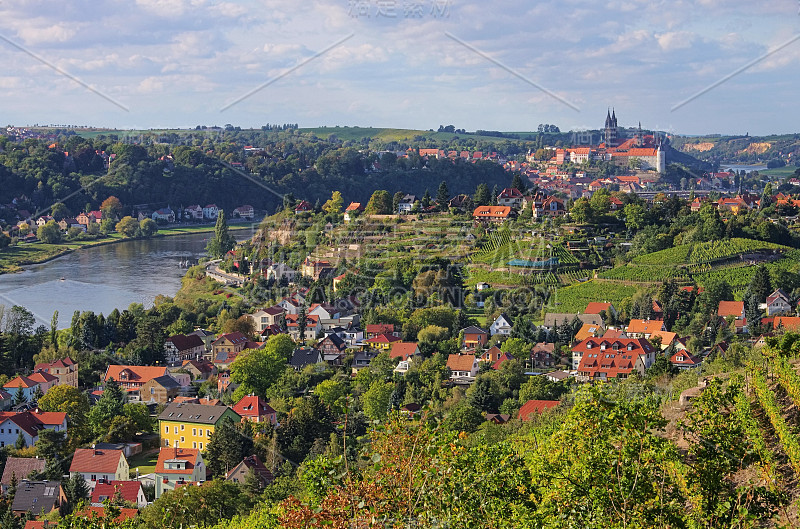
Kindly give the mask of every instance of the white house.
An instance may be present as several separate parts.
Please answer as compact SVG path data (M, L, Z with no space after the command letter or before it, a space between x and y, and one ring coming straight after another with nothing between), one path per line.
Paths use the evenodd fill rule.
M474 379L478 371L478 362L475 355L469 354L460 355L456 354L449 354L447 362L447 366L451 373L450 379Z
M252 220L254 217L254 208L250 205L244 205L234 209L232 213L234 217L239 217L239 218Z
M219 208L214 204L210 204L202 208L203 214L203 218L211 220L215 220L219 214Z
M413 205L416 199L415 195L406 194L399 202L398 209L398 214L410 213L413 207Z
M297 272L285 264L283 263L275 263L268 266L264 271L264 275L267 280L274 280L278 282L284 279L288 282L294 282Z
M506 336L510 336L513 322L511 320L505 313L501 313L496 319L490 326L490 333L492 336L497 335Z
M200 220L204 219L204 211L202 207L198 205L193 205L188 207L184 211L184 215L187 219Z
M166 222L171 223L175 222L175 213L171 208L167 207L153 212L152 217L153 220Z
M42 412L37 410L15 413L5 412L0 419L0 447L14 446L20 436L24 439L26 446L33 446L38 439L39 431L46 429L51 429L61 432L67 432L67 425L66 414L62 412Z
M90 448L76 450L69 470L70 476L81 475L92 491L100 480L107 482L114 481L126 481L130 479L128 462L122 450L112 450Z

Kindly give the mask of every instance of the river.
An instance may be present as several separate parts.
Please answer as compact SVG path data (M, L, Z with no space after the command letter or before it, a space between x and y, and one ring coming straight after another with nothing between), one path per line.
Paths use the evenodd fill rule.
M154 298L160 294L172 296L180 289L182 278L186 271L180 264L188 259L193 264L206 255L205 246L212 233L160 237L144 240L135 240L81 249L42 264L28 266L22 273L0 275L0 304L9 308L13 305L21 305L33 313L37 320L36 324L43 324L49 327L54 310L59 311L59 328L69 327L73 312L77 310L108 314L115 308L122 310L132 303L140 303L148 307L152 306ZM249 231L232 231L238 240L247 238Z

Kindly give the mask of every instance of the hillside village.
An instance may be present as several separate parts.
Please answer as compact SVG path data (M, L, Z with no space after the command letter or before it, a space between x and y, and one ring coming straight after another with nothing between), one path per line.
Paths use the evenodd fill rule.
M539 465L555 448L585 447L577 436L565 445L556 436L589 420L607 398L632 411L624 421L643 413L658 424L655 442L686 443L713 411L752 405L771 411L771 398L791 399L795 373L783 359L792 357L800 330L800 235L797 230L799 202L791 178L751 193L747 174L713 172L684 185L664 184L663 138L636 130L632 138L622 138L611 112L600 144L531 152L524 162L504 160L498 154L419 149L409 156L502 163L508 171L509 186L490 190L483 182L471 193L451 193L443 180L433 196L376 189L367 201L355 201L337 190L322 204L286 195L280 211L263 218L254 237L238 245L228 232L227 219L261 216L252 206L239 206L231 215L216 205L163 208L124 216L118 200L68 219L29 216L25 221L68 231L132 219L131 236L143 236L147 223L216 221L208 259L188 270L175 297L159 297L151 309L136 304L109 314L75 313L68 329L33 330L33 317L22 307L5 308L3 374L0 395L0 451L5 461L1 475L9 527L46 527L52 523L86 519L142 527L219 524L267 504L271 521L292 512L303 520L350 485L335 476L343 464L366 476L387 471L379 462L398 447L381 435L420 435L427 423L444 437L425 441L468 453L470 462L488 461L487 447L528 468L509 442L547 434L549 452L536 454ZM781 451L782 473L800 472L782 410L761 425L779 441L757 444L762 453ZM731 474L768 463L764 454L705 481L684 467L681 476L699 488L710 482L726 483L719 497L736 494ZM502 486L498 498L533 512L543 505ZM598 425L592 434L614 446L622 425ZM771 514L790 502L779 495L758 499ZM778 479L766 472L748 491L777 488ZM618 168L608 174L588 176L583 171L602 162ZM760 383L764 362L783 382ZM761 393L748 393L738 377L746 377ZM468 467L464 475L487 477L490 471ZM565 464L574 456L562 454L547 465ZM538 495L559 486L541 481ZM692 507L692 516L707 516L703 507ZM668 464L684 465L676 452Z

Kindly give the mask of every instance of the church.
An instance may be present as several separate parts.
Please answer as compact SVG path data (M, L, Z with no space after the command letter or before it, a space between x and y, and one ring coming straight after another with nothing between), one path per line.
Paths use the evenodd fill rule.
M613 162L617 165L629 167L633 159L638 160L639 168L654 170L660 173L664 173L666 164L665 155L661 143L660 138L654 135L645 135L642 130L640 121L637 129L632 138L625 138L621 137L616 115L614 109L610 109L607 114L603 131L604 143L598 147L598 158Z

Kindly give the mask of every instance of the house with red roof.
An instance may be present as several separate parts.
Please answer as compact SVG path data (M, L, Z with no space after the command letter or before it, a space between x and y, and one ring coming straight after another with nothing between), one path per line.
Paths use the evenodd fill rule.
M500 348L496 346L491 347L478 356L478 360L482 362L489 362L493 363L500 359L500 358L504 353Z
M546 410L556 408L560 403L560 401L548 400L529 400L521 407L518 413L518 418L523 421L529 421L536 415L542 414Z
M509 353L503 353L492 365L492 369L496 370L500 369L501 365L505 362L512 360L514 360L514 356Z
M389 353L391 359L397 358L401 361L407 361L422 357L421 356L421 352L416 342L404 342L401 341L392 343Z
M774 318L773 323L773 329L777 330L781 330L800 331L800 317L793 317L779 316Z
M246 457L237 465L226 473L225 478L227 481L244 484L248 474L253 474L258 479L261 489L274 481L274 476L266 467L257 455L254 454Z
M25 376L17 376L4 384L3 389L9 393L14 395L21 389L26 401L29 402L33 399L33 396L39 386L39 383Z
M142 485L140 481L127 480L119 481L114 480L106 482L105 480L99 480L91 495L91 505L97 507L103 507L103 502L117 498L135 505L139 508L143 508L147 506L147 502Z
M501 191L497 197L497 206L508 206L512 208L518 208L522 205L523 195L517 188L506 188Z
M610 340L599 338L590 338L572 347L573 362L578 361L576 380L581 382L604 381L615 379L626 379L635 369L642 377L646 371L655 361L655 349L645 338L637 338Z
M447 362L447 368L451 371L450 379L454 381L468 381L468 382L476 377L478 370L478 363L474 354L449 354Z
M31 374L28 378L33 381L39 384L39 388L42 394L46 394L48 390L58 384L58 378L46 372L37 371Z
M156 498L158 498L165 492L187 484L205 481L207 477L206 466L199 449L167 447L161 447L159 456L154 473L156 478Z
M96 521L98 527L103 527L106 516L105 507L101 506L89 506L77 513L77 515L91 521ZM119 509L119 513L113 521L119 524L125 521L135 518L139 513L138 509L123 507Z
M663 320L643 319L632 319L626 329L626 334L632 338L648 338L655 332L667 331Z
M321 331L322 333L322 327L319 316L315 315L307 315L305 322L305 330L303 338L300 335L299 314L287 314L285 317L288 333L295 341L308 340L314 340Z
M74 454L69 471L71 477L78 475L83 477L92 492L99 482L124 481L129 480L129 465L122 450L113 450L88 448L86 449L77 449Z
M78 363L68 357L54 361L36 364L33 371L38 371L45 372L58 378L57 385L67 385L78 388Z
M247 395L241 399L231 408L241 416L243 420L248 420L252 422L269 424L273 426L277 426L277 413L265 400L258 396L252 395Z
M599 315L601 312L605 312L610 315L617 316L617 311L612 303L602 302L589 302L583 314L595 314Z
M140 391L143 385L150 380L170 374L166 366L138 366L112 365L108 366L104 379L107 383L112 377L128 395L131 400L138 400Z
M245 349L248 341L248 338L242 333L237 331L237 332L222 334L217 339L212 342L212 354L214 358L220 353L224 352L231 353L238 353Z
M294 210L296 214L297 213L304 213L313 211L313 207L312 204L305 200L301 200L296 206Z
M380 334L380 335L364 340L363 343L366 347L371 348L388 351L391 350L392 344L401 341L400 337L393 335Z
M681 370L692 369L698 367L702 363L702 359L694 356L687 350L677 350L669 359L671 365Z
M744 301L720 301L718 307L717 315L724 318L731 316L737 319L744 318L745 316Z
M365 210L364 206L359 202L351 202L345 210L344 213L344 221L349 222L353 220Z
M473 215L474 221L485 224L492 223L502 223L512 218L512 209L508 206L479 206L474 210Z
M38 410L15 412L0 412L0 447L13 446L21 436L27 446L33 446L38 439L39 432L45 429L51 429L61 432L67 432L67 415L63 412L43 412Z
M399 336L399 333L395 331L395 326L392 324L368 324L365 328L364 337L367 339L375 337L382 334L386 335L390 335Z
M564 216L567 212L563 200L550 196L543 201L540 207L533 206L533 217L536 218Z

